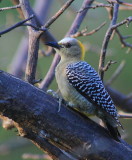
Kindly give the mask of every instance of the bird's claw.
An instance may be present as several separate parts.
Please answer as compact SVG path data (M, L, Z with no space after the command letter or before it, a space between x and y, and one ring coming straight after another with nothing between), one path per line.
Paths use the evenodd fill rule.
M54 91L50 89L46 91L48 92L47 93L52 95L54 97L58 99L59 99L59 95Z
M59 107L58 108L58 112L60 112L62 101L63 99L57 94L58 93L50 89L46 91L48 92L47 93L52 95L53 97L58 99Z

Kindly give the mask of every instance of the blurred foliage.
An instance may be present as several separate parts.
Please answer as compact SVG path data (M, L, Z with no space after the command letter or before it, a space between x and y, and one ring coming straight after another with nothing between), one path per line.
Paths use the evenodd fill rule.
M98 67L99 55L102 43L107 29L109 25L108 13L107 13L106 9L102 8L98 8L96 9L91 9L88 13L82 25L81 26L80 30L87 26L89 31L99 26L102 22L106 21L108 23L102 29L93 35L88 37L83 37L77 38L89 46L92 46L96 52L90 50L86 54L85 60L93 66L97 71ZM109 60L117 61L117 63L111 66L109 70L105 74L105 82L109 79L122 60L126 61L125 67L117 79L111 86L115 88L125 94L129 94L132 90L132 74L131 70L132 66L131 59L132 61L132 51L127 55L127 48L121 48L121 45L117 36L109 42L108 50L112 53L107 55L106 62ZM22 37L27 27L20 27L8 33L1 36L0 39L0 69L7 71L8 67L12 60L16 52ZM62 39L65 35L72 23L75 17L76 12L72 12L68 9L62 16L58 18L52 26L51 24L50 30L58 40ZM0 153L0 159L9 160L22 160L21 155L26 152L31 153L42 153L37 147L31 144L21 147L17 147L10 151L7 151L7 153L2 155ZM19 16L16 10L8 10L0 12L0 29L1 31L19 21L20 21ZM39 56L37 71L38 78L43 78L45 75L52 61L53 56L48 57L44 57L40 55ZM5 131L1 126L0 139L0 150L3 143L7 144L8 140L15 138L17 139L15 131ZM126 140L130 143L132 143L132 139L130 135L132 135L132 129L130 128L131 120L121 120L126 131L127 136ZM58 0L53 0L52 8L49 12L49 18L59 9L61 5ZM118 23L127 17L131 16L131 10L125 11L119 11ZM128 28L124 25L121 27L119 29L123 35L130 35L132 34L131 30L132 26L132 22ZM0 8L10 6L13 4L8 0L0 2ZM78 10L82 2L78 0L72 6L74 10ZM55 80L54 80L50 87L55 90L58 89ZM44 46L41 42L40 49L45 50ZM128 42L132 43L132 39L127 39ZM35 0L30 0L33 4ZM102 3L102 0L97 1Z

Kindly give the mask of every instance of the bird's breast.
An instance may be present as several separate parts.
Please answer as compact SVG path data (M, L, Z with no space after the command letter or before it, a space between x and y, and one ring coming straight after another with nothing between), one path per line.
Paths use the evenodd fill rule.
M67 101L70 99L68 98L69 96L70 91L72 86L69 84L67 79L66 72L66 65L60 64L62 65L58 65L56 68L56 72L55 73L56 79L58 86L59 89L64 99Z
M70 106L77 108L82 111L85 112L90 113L88 114L93 114L94 111L95 113L95 107L93 107L93 105L83 96L69 83L67 77L66 73L66 69L67 65L65 64L59 64L56 69L55 76L56 76L56 80L58 85L58 87L64 100L68 102L70 102L68 103L72 105Z

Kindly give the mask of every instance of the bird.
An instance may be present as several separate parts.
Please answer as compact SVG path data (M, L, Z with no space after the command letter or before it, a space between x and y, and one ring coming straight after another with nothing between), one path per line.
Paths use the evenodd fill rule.
M109 133L116 141L120 141L121 136L118 130L119 126L123 128L118 118L118 115L117 110L115 106L111 97L107 91L100 77L94 68L84 60L85 54L85 50L84 46L80 41L75 38L70 37L66 37L64 38L58 42L46 42L45 44L54 48L59 55L60 55L61 59L55 70L55 75L59 90L63 99L67 102L69 106L76 109L80 112L84 113L88 115L95 115L101 119L104 123Z

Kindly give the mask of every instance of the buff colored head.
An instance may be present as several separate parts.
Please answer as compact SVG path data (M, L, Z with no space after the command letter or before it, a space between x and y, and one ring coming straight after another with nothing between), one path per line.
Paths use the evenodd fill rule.
M57 43L55 42L47 42L46 45L52 46L60 55L62 57L74 58L75 57L81 60L84 60L85 52L83 44L78 40L74 38L68 37L67 37L63 39Z

